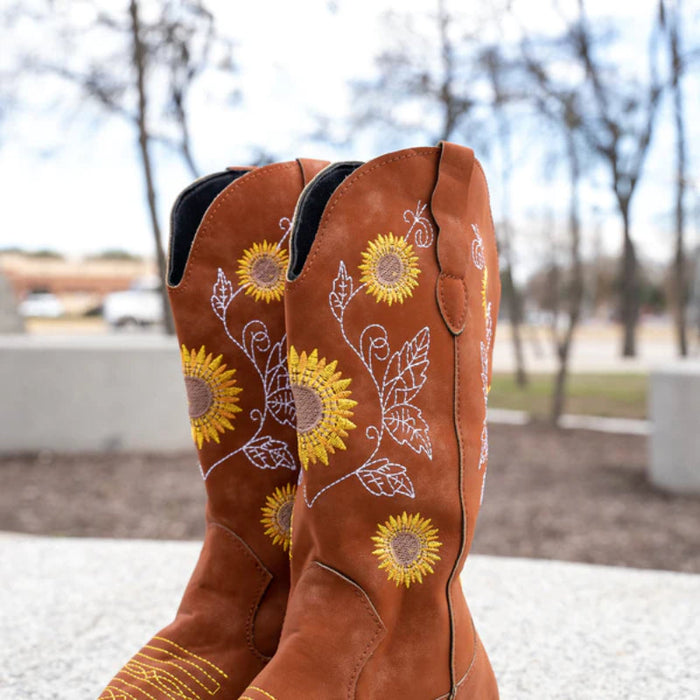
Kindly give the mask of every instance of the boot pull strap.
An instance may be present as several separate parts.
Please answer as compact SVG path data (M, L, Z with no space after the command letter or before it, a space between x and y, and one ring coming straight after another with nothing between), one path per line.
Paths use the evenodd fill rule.
M436 181L431 200L431 211L437 226L437 257L440 270L436 292L438 304L445 324L454 335L462 334L467 320L467 285L466 278L469 265L470 246L468 242L467 232L469 204L468 199L469 188L474 165L474 154L471 149L443 141L439 143L440 157Z
M303 158L298 158L297 162L300 168L304 187L325 167L329 164L327 161Z

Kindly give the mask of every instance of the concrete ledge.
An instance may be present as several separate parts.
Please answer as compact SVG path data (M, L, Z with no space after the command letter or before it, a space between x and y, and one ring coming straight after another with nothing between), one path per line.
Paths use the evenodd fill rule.
M542 561L473 556L468 562L463 584L478 627L497 674L503 700L602 700L615 698L697 700L700 687L700 576ZM112 675L149 636L171 619L200 548L198 543L55 539L0 534L0 634L2 653L0 668L0 697L16 700L35 699L77 700L95 698Z
M650 414L653 426L650 444L649 478L654 484L669 491L681 494L700 493L700 361L680 361L653 369L650 380Z
M0 452L51 450L72 452L109 450L178 450L191 448L192 443L188 428L187 403L177 342L173 337L134 335L77 338L10 336L0 338L0 385L2 389L2 420L0 424Z

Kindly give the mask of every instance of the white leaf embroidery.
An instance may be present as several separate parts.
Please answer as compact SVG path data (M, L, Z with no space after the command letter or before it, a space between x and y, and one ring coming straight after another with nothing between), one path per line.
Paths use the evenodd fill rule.
M284 338L274 345L269 355L265 375L266 387L265 387L269 410L272 416L278 423L296 428L296 417L294 400L290 384L287 366L286 343Z
M332 290L329 295L329 302L331 310L337 321L340 321L343 312L353 292L353 282L352 278L348 273L344 262L340 261L339 270L337 275L333 282Z
M393 355L387 367L384 382L384 396L387 407L402 403L409 403L418 393L425 383L427 370L429 365L430 331L428 327L423 327L412 340L406 342L401 349Z
M400 444L406 444L417 453L424 452L432 459L432 449L428 426L422 416L421 410L409 403L400 403L387 409L384 416L384 424L395 441Z
M296 470L296 462L286 443L272 438L269 436L262 436L247 443L243 451L251 463L256 467L260 469L271 469L286 468L292 470Z
M228 307L233 297L233 289L232 285L221 268L218 268L217 282L213 285L211 301L212 308L215 314L221 321L225 321L225 315Z
M356 473L364 487L375 496L393 496L400 494L413 498L415 497L414 487L403 465L391 463L385 457L366 465Z

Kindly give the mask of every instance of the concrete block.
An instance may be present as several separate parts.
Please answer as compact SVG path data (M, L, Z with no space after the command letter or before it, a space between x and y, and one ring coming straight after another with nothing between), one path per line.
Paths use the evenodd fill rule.
M0 452L51 450L71 452L113 450L178 450L191 448L186 397L177 342L173 337L124 335L116 336L73 338L25 336L0 336Z
M680 494L700 493L700 362L680 361L652 370L650 382L650 414L652 425L650 448L649 477L653 484L669 491Z

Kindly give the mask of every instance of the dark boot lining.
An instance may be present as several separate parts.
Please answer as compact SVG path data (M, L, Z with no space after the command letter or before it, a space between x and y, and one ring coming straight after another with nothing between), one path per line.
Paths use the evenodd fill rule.
M329 166L316 176L303 192L298 202L291 242L291 256L288 276L289 280L294 280L300 275L317 232L325 207L333 193L348 176L364 163L351 161L337 163Z
M197 181L182 192L174 204L171 215L171 231L168 282L169 286L177 286L183 277L191 249L198 227L208 208L214 200L228 185L241 176L246 174L250 170L227 170L209 176Z

